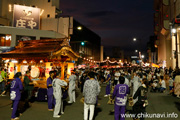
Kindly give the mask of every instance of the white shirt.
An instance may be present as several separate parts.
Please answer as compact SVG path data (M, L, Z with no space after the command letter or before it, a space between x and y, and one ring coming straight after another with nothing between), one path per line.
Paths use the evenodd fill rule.
M162 80L161 82L161 86L162 88L166 88L166 85L165 80Z
M115 78L115 80L119 80L120 74L119 72L115 72L115 76L114 74Z

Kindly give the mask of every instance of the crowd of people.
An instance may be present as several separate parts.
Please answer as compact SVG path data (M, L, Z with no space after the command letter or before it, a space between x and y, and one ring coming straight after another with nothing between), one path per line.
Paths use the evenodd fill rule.
M109 100L114 100L114 120L126 120L122 115L127 111L126 106L127 108L128 103L132 103L132 111L135 115L133 119L138 119L143 120L143 117L139 118L138 114L146 112L146 108L148 105L148 91L153 93L158 92L166 94L173 95L180 98L180 73L178 69L174 71L170 68L140 68L136 67L134 68L129 68L107 69L76 69L72 71L68 79L62 80L61 77L60 71L49 71L49 77L47 81L48 110L53 111L53 117L58 118L64 113L63 106L63 102L64 96L68 94L69 98L68 104L73 104L76 100L76 89L79 89L82 94L83 98L84 106L84 120L88 120L88 111L90 110L89 120L92 120L94 116L94 111L99 104L98 101L98 96L100 93L102 86L106 85L106 90L104 96L105 97L109 98ZM1 87L0 95L5 95L9 87L10 89L10 99L13 101L12 108L13 109L11 117L12 120L19 119L18 110L18 105L20 100L23 96L26 106L30 107L30 100L32 97L32 93L34 86L30 76L30 71L26 71L23 82L21 82L22 76L20 72L15 73L14 79L10 85L7 81L8 73L2 68L0 76L0 89Z

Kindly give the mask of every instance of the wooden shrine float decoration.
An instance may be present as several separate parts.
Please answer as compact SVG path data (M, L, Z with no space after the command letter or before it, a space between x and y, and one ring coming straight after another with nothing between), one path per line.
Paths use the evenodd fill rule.
M60 39L51 39L35 40L23 41L19 41L19 43L15 48L14 50L0 54L0 58L1 56L3 60L9 60L8 64L11 65L11 68L9 68L10 72L10 79L12 79L14 75L14 72L13 67L17 66L17 71L15 72L21 72L21 66L26 66L26 64L29 68L27 69L32 69L32 68L38 72L37 68L34 68L32 67L34 67L43 68L45 72L45 76L40 78L41 80L39 81L46 81L46 80L49 76L49 71L52 70L52 67L60 67L61 69L61 76L63 80L65 75L68 77L71 73L70 74L70 70L74 69L74 63L71 61L77 61L79 55L78 55L72 50L70 45L69 44L69 40L66 38ZM14 63L10 62L13 60L15 60L18 62ZM33 74L33 76L37 76L35 75Z

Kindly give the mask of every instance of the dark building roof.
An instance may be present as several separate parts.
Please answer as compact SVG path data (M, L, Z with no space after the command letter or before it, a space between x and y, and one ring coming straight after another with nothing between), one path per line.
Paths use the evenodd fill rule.
M9 52L1 53L0 55L2 58L6 58L23 59L33 59L31 58L38 59L43 59L50 58L48 59L55 58L60 59L61 57L66 56L70 57L71 58L77 58L78 56L77 54L73 52L71 48L67 39L45 39L43 40L34 40L24 41L20 41L18 45L17 45L15 50Z

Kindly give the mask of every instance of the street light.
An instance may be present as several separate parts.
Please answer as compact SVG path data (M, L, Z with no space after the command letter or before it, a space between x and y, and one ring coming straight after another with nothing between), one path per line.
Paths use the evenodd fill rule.
M174 33L175 35L177 31L174 27L172 30L173 35Z
M138 39L134 38L133 37L133 41L136 41Z
M142 55L141 54L141 58L144 58L146 56Z
M138 51L139 50L135 50L136 54Z
M82 27L80 26L77 27L78 30L82 30Z

